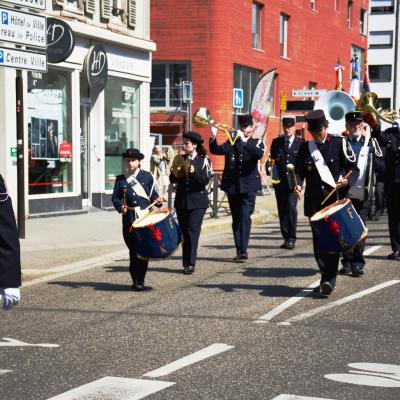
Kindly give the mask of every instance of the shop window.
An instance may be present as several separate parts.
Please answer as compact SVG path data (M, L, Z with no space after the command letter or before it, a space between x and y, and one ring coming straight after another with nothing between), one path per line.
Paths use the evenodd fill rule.
M47 73L28 72L28 117L29 191L29 195L42 194L62 193L73 192L73 170L71 97L71 72L49 68Z
M107 84L105 91L105 190L112 190L115 182L115 177L120 174L125 172L121 156L124 151L128 148L139 148L139 134L140 128L139 119L140 105L139 96L139 85L136 81L112 77L108 77Z
M373 31L369 33L369 48L392 48L393 46L393 31Z
M371 14L389 14L394 13L394 0L371 0L370 4L371 8Z
M259 49L261 49L261 19L262 5L259 4L255 2L253 2L252 7L252 48Z
M391 82L392 66L390 65L370 65L368 66L369 70L369 77L372 83L373 82Z
M186 63L160 63L153 63L152 70L152 79L150 91L150 103L151 107L160 108L186 109L186 103L183 98L183 82L190 81L190 64Z

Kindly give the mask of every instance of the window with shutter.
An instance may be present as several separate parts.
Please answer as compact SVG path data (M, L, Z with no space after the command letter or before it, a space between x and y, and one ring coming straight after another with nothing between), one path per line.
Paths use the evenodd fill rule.
M95 14L96 8L96 0L86 0L85 3L85 11L89 14Z
M55 0L55 3L58 5L63 6L64 4L64 0Z
M131 27L135 28L136 26L136 0L129 0L128 17L128 25Z
M110 19L111 15L112 8L111 5L111 0L102 0L101 3L101 17L105 19Z

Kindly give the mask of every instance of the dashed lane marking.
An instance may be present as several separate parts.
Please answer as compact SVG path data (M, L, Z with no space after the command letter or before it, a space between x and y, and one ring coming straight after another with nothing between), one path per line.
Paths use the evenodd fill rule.
M311 397L305 396L301 396L285 394L282 394L271 400L331 400L333 399L321 398Z
M376 246L372 246L366 249L363 254L365 256L367 256L378 250L384 246L380 245L374 245Z
M8 373L12 372L12 370L4 370L0 369L0 376L3 375L7 374Z
M59 345L57 344L44 343L36 344L32 344L20 341L15 339L9 338L3 338L4 342L0 342L0 347L39 347L50 348L59 347Z
M196 363L205 359L234 348L235 347L225 344L219 343L215 343L205 348L173 362L166 365L162 367L147 373L142 376L146 377L150 377L155 378L167 375L178 370L190 365Z

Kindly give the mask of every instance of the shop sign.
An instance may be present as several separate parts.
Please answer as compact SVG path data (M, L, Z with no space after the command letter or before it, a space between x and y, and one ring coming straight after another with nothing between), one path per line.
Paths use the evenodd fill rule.
M108 73L108 64L106 50L102 45L97 44L91 47L86 57L85 64L88 82L90 87L96 91L99 92L103 91L106 85Z
M72 160L72 144L66 140L65 140L60 144L59 149L59 157L61 162L71 162Z
M47 72L47 58L46 54L13 49L4 48L0 48L0 66L15 68L20 69L26 69L32 71L36 71Z
M50 17L47 20L47 47L48 63L59 63L65 60L69 57L73 50L75 45L75 39L74 34L72 30L68 24L62 20Z
M32 14L1 8L0 9L0 41L10 42L16 44L21 44L34 47L46 48L47 44L47 37L46 18L43 16Z
M319 90L311 89L307 90L301 89L298 90L292 89L291 93L293 97L318 97L322 95L322 94L326 92L326 90Z
M4 2L23 7L39 10L46 10L46 0L1 0Z
M10 156L14 158L18 157L17 156L17 148L15 147L11 147L10 150Z

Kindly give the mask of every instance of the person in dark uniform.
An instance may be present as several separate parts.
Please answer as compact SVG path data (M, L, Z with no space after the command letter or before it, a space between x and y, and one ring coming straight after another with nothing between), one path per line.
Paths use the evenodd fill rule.
M127 174L117 176L114 187L112 197L112 201L115 208L119 213L122 213L123 237L128 248L130 257L129 270L133 282L132 289L138 291L142 291L146 289L144 285L145 277L148 267L148 260L138 258L130 230L132 223L135 221L137 212L146 208L151 203L157 201L157 206L161 206L164 200L158 196L151 173L140 169L140 162L145 156L137 149L131 148L126 150L123 154L127 170Z
M280 247L286 249L294 249L296 240L297 210L298 197L294 191L294 167L295 159L298 153L302 139L295 136L295 117L288 116L282 118L283 135L274 139L271 145L270 157L278 171L279 183L273 183L278 210L281 232L284 242Z
M197 256L197 252L202 222L207 208L209 204L208 199L207 185L209 181L211 173L211 168L203 145L204 141L198 133L190 131L183 135L184 143L185 158L188 169L187 173L180 177L176 177L172 169L170 176L170 182L176 184L176 194L174 202L174 206L176 210L179 226L182 232L183 236L182 263L183 261L184 274L192 274L195 268Z
M20 245L17 227L11 199L8 194L6 186L3 178L0 174L0 300L2 299L4 309L9 310L20 302L21 271L20 252Z
M233 260L243 260L248 258L248 251L247 253L251 227L251 215L254 210L257 191L262 189L260 175L258 168L258 161L263 157L264 151L264 142L260 139L256 139L252 137L253 127L252 115L241 115L238 117L239 125L242 130L237 131L238 138L232 146L229 140L218 146L216 139L217 128L211 127L212 135L210 139L210 151L212 154L225 156L225 163L221 185L221 189L227 193L229 205L232 217L232 227L236 250L236 255Z
M392 253L387 256L388 259L395 260L400 260L400 175L400 131L399 126L396 122L391 128L386 129L384 133L380 133L379 127L372 131L372 135L377 138L380 145L386 148L385 159L385 180L384 184L385 198L388 215L389 228Z
M304 213L309 218L327 205L337 200L345 197L347 187L350 179L343 178L349 171L353 171L352 178L357 180L357 168L355 162L355 156L342 137L328 136L327 131L328 124L323 110L315 110L306 114L305 118L308 125L308 129L314 140L301 143L295 166L298 184L296 190L300 197L302 181L306 180L306 188L304 198ZM314 255L321 273L321 285L315 290L325 297L329 296L335 287L339 261L340 253L323 253L317 248L316 237L317 233L312 230ZM321 203L334 187L338 190L322 207Z
M365 225L367 220L368 213L373 194L374 176L375 171L379 172L383 172L384 168L384 164L381 151L376 139L370 137L370 127L363 120L362 113L358 111L352 111L345 114L346 127L349 134L347 140L353 151L356 156L356 161L359 172L358 179L350 188L347 197L351 199L353 205ZM344 253L341 262L343 267L338 273L345 274L351 274L358 277L363 275L365 262L363 255L365 244L365 238L357 243L351 251Z

